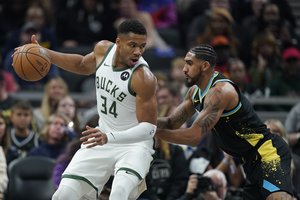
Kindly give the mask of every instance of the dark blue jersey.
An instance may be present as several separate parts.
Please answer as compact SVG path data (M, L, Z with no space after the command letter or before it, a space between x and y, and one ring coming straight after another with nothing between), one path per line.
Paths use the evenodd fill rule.
M217 142L218 146L228 153L234 156L242 158L243 157L248 157L249 153L255 149L252 147L258 148L257 144L260 144L268 138L272 137L267 128L256 114L252 105L247 99L239 90L237 86L231 81L218 72L215 72L204 91L197 87L194 91L192 98L194 105L195 109L200 112L203 108L206 95L210 89L214 87L216 83L221 82L228 82L233 85L237 92L239 97L239 101L237 105L231 110L224 110L219 120L212 131L213 135Z

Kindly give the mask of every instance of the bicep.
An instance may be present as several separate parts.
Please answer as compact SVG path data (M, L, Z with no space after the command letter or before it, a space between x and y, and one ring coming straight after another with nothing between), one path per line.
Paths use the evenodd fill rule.
M97 65L101 62L107 50L107 49L113 44L109 41L104 40L99 42L95 45L93 52L90 53L84 56L82 60L81 65L89 74L95 73Z
M157 82L155 77L151 72L146 70L137 70L140 72L137 72L134 76L132 80L132 87L136 94L136 115L139 122L148 122L154 124L156 124L157 116L157 102L155 94L156 90Z
M203 110L200 112L198 116L194 122L192 126L195 127L199 127L202 134L203 133L208 133L213 128L220 118L226 106L225 102L227 101L223 91L219 88L214 88L207 94L205 99L204 106Z
M85 71L87 74L91 74L95 73L96 69L96 60L94 52L92 52L84 56L81 63L81 67L85 69Z

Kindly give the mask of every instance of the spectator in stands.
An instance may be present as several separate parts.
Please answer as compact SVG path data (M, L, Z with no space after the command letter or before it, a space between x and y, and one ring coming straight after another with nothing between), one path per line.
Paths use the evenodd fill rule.
M151 165L148 175L146 176L147 186L147 190L143 193L141 195L139 199L148 200L160 199L169 200L173 200L179 198L184 191L188 180L189 173L188 166L188 162L185 157L183 150L180 146L168 143L160 139L156 139L156 151L153 156L154 158Z
M6 153L8 149L9 145L9 141L8 128L9 118L3 114L3 112L0 108L0 125L1 123L0 128L1 126L0 135L0 145L2 148L6 156Z
M69 132L68 133L70 138L77 138L81 133L81 127L78 113L77 112L77 106L75 101L72 96L68 95L67 95L58 101L56 111L57 113L61 113L68 117L70 121L68 125Z
M271 91L271 95L276 96L298 97L300 97L300 81L299 83L300 77L300 50L294 47L289 47L283 51L282 57L283 57L281 68L282 72L278 78L272 80L270 87Z
M61 176L64 171L74 155L78 149L80 149L81 142L78 137L68 143L64 152L56 159L56 163L53 170L52 174L52 178L54 186L57 189L61 180ZM86 125L93 127L97 126L98 125L99 115L95 113L94 117L90 118L86 121ZM108 188L104 188L102 192L104 192L102 193L108 192ZM101 198L100 198L101 200L103 199Z
M242 166L242 161L235 158L224 152L223 151L223 155L224 155L222 160L215 169L217 169L221 171L226 175L226 179L228 180L229 191L232 193L234 193L240 189L242 188L246 181L246 177Z
M280 9L277 4L273 3L267 3L265 4L264 4L261 11L262 11L259 21L258 26L258 31L259 33L268 32L272 33L276 39L278 44L280 44L280 48L281 50L291 45L295 45L299 42L299 38L297 37L296 36L294 27L292 27L290 23L282 16L281 17Z
M300 156L296 154L292 153L291 169L291 173L294 189L293 189L295 197L298 199L300 198ZM271 133L276 134L283 138L286 142L288 142L288 138L286 133L285 128L283 124L280 120L270 118L272 119L267 119L265 122L266 126L269 128Z
M12 106L11 111L10 119L11 125L8 130L9 140L9 147L6 155L8 163L17 158L26 157L28 152L33 148L38 147L38 136L32 122L33 122L33 109L29 101L20 101Z
M154 26L158 29L175 27L177 24L177 16L176 5L175 1L171 0L150 0L152 1L144 0L139 0L138 5L139 10L145 11L149 13L151 16L153 20Z
M38 130L40 130L42 126L43 126L45 121L47 121L48 117L56 111L55 109L59 100L63 97L68 94L68 86L62 78L58 76L59 77L54 77L48 81L44 88L43 98L42 99L41 106L38 108L34 109L34 114Z
M43 128L40 134L40 142L38 147L31 149L31 150L28 154L28 156L43 156L48 157L53 159L57 159L65 150L65 148L69 140L69 138L66 132L67 130L68 123L70 122L68 118L65 115L61 114L52 114L48 119Z
M259 22L262 8L264 4L268 2L268 0L251 0L251 1L247 3L250 5L245 5L246 8L246 6L250 9L250 14L244 18L242 20L241 25L239 28L239 37L242 43L241 48L243 48L248 47L245 49L247 49L251 48L251 44L254 36L257 30L257 25ZM242 49L240 49L241 51L240 55L242 59L246 64L247 66L250 64L250 60L251 54L248 50Z
M57 16L55 14L55 10L57 9L54 4L54 1L44 0L32 0L30 3L30 5L36 5L42 8L44 12L44 17L45 21L41 23L51 28L52 29L54 28L56 24L55 19ZM39 17L36 18L39 19Z
M149 49L155 49L155 50L158 54L159 55L172 55L172 49L162 38L157 31L155 27L154 23L150 14L146 12L138 10L138 0L118 0L119 17L117 19L114 24L115 26L116 27L126 19L134 18L139 20L143 23L147 30L147 44L146 48Z
M186 191L185 194L178 200L193 200L206 199L215 200L226 199L227 189L227 181L225 176L223 172L220 171L215 169L211 169L204 173L202 178L195 174L190 175ZM205 179L206 176L209 179Z
M173 111L181 101L181 96L177 87L175 87L175 85L171 83L167 83L164 85L157 89L157 93L156 93L158 105L158 110L168 116L168 115L172 113Z
M18 0L12 0L8 1L1 1L0 23L1 24L0 31L1 35L0 36L0 44L2 48L5 43L7 38L7 33L11 31L16 29L22 25L26 11L28 1Z
M75 139L67 144L65 152L60 155L57 159L52 174L53 186L54 184L55 189L57 189L61 180L61 176L64 171L68 165L71 160L73 156L80 147L81 143L79 139Z
M271 33L275 39L276 43L278 44L281 51L286 48L292 45L299 45L299 36L295 33L295 29L290 24L282 15L281 17L280 8L276 3L267 2L262 5L261 11L256 24L253 26L248 26L244 28L241 32L241 36L243 41L241 48L242 48L243 54L242 58L244 59L246 63L250 63L248 59L251 55L247 53L248 52L244 50L251 48L251 45L255 37L258 35L268 34Z
M263 96L267 97L271 95L270 86L271 82L280 76L281 70L281 56L279 47L274 36L270 33L263 33L256 36L253 42L252 47L252 55L253 55L249 72L250 78L253 85L258 91L256 93L257 96Z
M236 48L238 48L239 42L238 38L236 36L235 20L231 14L229 1L226 1L228 6L224 6L221 2L225 1L219 1L216 5L212 4L210 8L206 14L201 15L193 20L191 24L188 28L187 37L187 47L194 46L201 43L206 43L211 44L211 40L216 36L220 36L220 35L224 36L228 38L230 42L230 47L231 53L236 53Z
M180 91L181 99L185 96L188 89L185 84L185 80L186 78L184 74L185 73L182 73L183 68L185 63L183 57L176 57L171 61L170 78L172 82L175 86Z
M230 58L235 56L236 55L235 50L236 52L236 48L231 45L229 40L230 39L224 36L220 35L213 38L212 37L211 44L214 49L215 49L218 58L216 64L215 69L220 72L225 76L228 77L229 75L229 60ZM233 47L234 49L234 50L232 49Z
M5 88L7 93L14 93L18 91L19 89L19 87L13 75L9 72L3 69L3 71L1 68L0 73L0 81L4 81Z
M236 85L237 84L241 92L243 92L245 96L250 97L255 91L255 89L251 82L250 82L248 73L245 65L243 61L239 58L230 58L228 62L228 70L229 74L228 75L229 79L233 81Z
M8 183L7 168L7 163L5 153L6 153L7 145L7 137L6 122L5 118L1 111L0 112L0 199L4 199L4 197L7 187Z
M291 146L292 151L299 156L300 156L300 102L295 105L292 108L289 112L286 118L285 123L285 127L287 134L288 141L290 146Z
M158 199L171 200L179 198L184 191L187 183L189 172L188 165L188 161L185 156L183 149L178 145L171 144L157 138L156 142L154 158L148 174L146 178L147 184L147 190L139 196L139 200L151 200ZM158 116L165 116L172 112L172 109L175 108L178 103L172 99L179 95L169 84L167 84L159 88L157 92L158 110Z
M28 7L27 12L25 17L25 21L22 27L10 33L5 46L3 48L4 68L8 71L12 73L20 88L24 90L41 90L46 82L52 77L58 75L58 70L56 66L52 65L48 74L44 78L39 81L31 82L25 81L18 77L13 69L12 64L12 56L15 47L23 45L31 42L31 35L36 34L38 39L41 46L55 50L57 47L56 41L56 37L54 33L51 28L45 25L45 16L44 10L40 6L36 4L32 4L32 5Z
M80 47L89 45L95 43L103 38L111 40L115 38L116 34L116 30L113 26L113 23L116 17L115 14L116 12L111 5L111 0L109 3L105 3L105 1L89 0L77 0L72 7L67 8L58 14L58 17L56 21L57 25L57 32L60 42L61 46L69 48Z
M208 170L213 169L218 169L224 173L228 182L228 186L230 186L231 191L235 191L243 185L245 181L245 177L242 166L240 160L236 159L222 151L216 144L211 135L210 134L206 136L204 140L199 143L189 159L190 173L202 175L204 173Z
M8 81L6 77L7 74L2 70L0 70L0 108L5 116L9 116L10 114L10 109L14 104L16 101L16 99L10 95L7 88L10 83Z
M169 80L169 78L167 74L161 71L155 71L154 74L157 79L158 85L157 89L161 88L159 87L164 87L167 83Z
M23 44L24 44L24 41L28 43L27 39L26 41L22 40L24 36L21 36L21 33L24 32L25 27L29 24L31 24L31 28L25 31L33 31L33 30L39 33L39 40L40 38L39 44L44 47L52 49L56 49L57 48L57 44L56 37L52 29L54 27L50 27L46 24L45 11L42 7L37 4L33 3L34 4L30 4L26 11L24 18L24 22L22 26L18 29L14 30L10 33L5 46L4 45L3 54L4 58L7 54L7 53L14 49L14 48ZM29 37L29 41L30 43L30 39Z
M232 7L231 1L227 0L204 0L200 1L188 0L177 0L178 17L179 23L179 27L181 31L182 37L185 42L184 47L188 47L192 45L190 42L198 35L203 33L205 27L209 21L210 16L212 11L216 8L221 8L226 10L231 13Z

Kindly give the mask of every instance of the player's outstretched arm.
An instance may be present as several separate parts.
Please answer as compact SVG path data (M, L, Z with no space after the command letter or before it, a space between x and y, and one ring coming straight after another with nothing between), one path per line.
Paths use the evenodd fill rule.
M159 117L157 121L157 124L158 128L171 129L176 129L181 127L188 119L192 117L192 116L195 112L192 101L192 95L195 88L196 87L194 87L190 89L186 95L184 100L175 110L170 116L164 117Z
M75 54L63 53L55 51L48 49L45 48L47 51L50 57L51 63L52 63L61 68L67 71L69 71L73 73L84 75L89 75L95 73L96 69L96 65L98 60L103 58L103 56L111 43L111 42L106 41L102 41L98 43L94 46L94 51L84 56L83 55ZM34 43L38 44L38 42L35 35L32 35L31 41Z
M227 107L228 98L232 98L226 94L228 92L221 87L215 87L209 91L205 98L204 107L195 120L191 127L187 128L182 128L174 130L166 129L158 129L156 135L158 137L167 141L174 143L184 144L194 146L196 146L202 138L204 134L209 133L214 126L218 121L223 111Z

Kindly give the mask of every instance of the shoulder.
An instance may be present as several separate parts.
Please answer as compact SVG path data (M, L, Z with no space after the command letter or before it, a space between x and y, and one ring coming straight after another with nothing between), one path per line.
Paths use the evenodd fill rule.
M105 54L107 51L114 43L110 41L106 40L102 40L97 43L96 44L94 47L94 52L96 56L101 56L105 55Z
M224 95L230 95L237 94L237 92L235 88L231 82L227 81L220 81L222 82L217 82L214 87L213 86L210 90L214 92L219 92L223 94Z
M135 82L140 83L153 85L156 84L156 80L157 81L155 76L147 66L145 65L146 66L141 66L137 68L134 72L132 76L132 78Z
M235 106L237 105L239 98L238 92L236 90L233 85L229 82L219 82L215 84L215 86L210 89L206 96L205 101L206 104L217 105L219 105L219 108L227 109L231 109Z
M140 66L142 67L138 67L134 72L132 76L132 88L134 92L138 94L141 93L148 92L152 94L153 93L155 93L157 84L157 80L155 76L150 70L149 68L145 66Z

